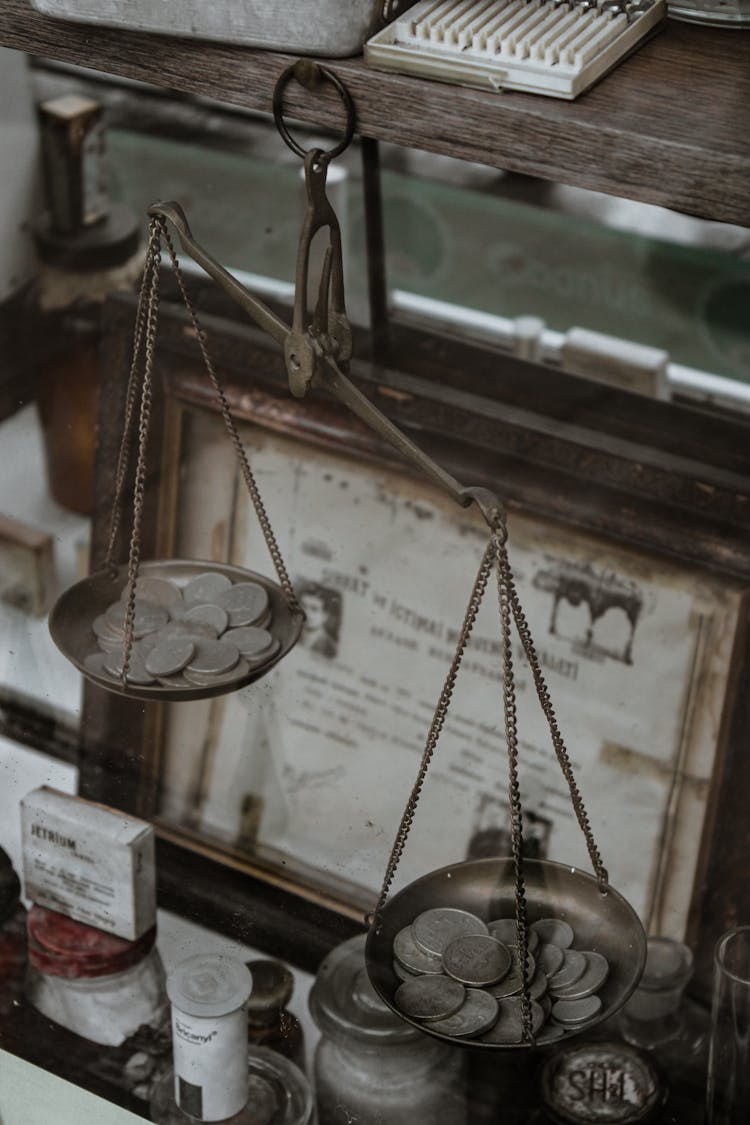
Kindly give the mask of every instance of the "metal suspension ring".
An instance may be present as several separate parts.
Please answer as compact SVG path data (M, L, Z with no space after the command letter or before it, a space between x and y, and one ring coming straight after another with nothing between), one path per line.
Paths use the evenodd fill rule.
M322 80L327 80L334 86L342 101L346 114L346 127L343 137L330 149L323 152L322 159L327 162L340 155L350 144L355 131L356 111L352 97L344 84L334 71L311 60L299 60L282 72L275 85L273 95L273 115L276 126L283 140L292 151L303 159L307 156L307 152L290 133L283 116L283 101L285 88L293 78L306 88L312 90L316 88Z

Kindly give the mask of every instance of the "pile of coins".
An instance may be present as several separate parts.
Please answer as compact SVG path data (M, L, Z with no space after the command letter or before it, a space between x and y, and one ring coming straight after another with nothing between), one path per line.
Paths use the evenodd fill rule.
M518 955L516 920L506 917L486 923L468 911L442 906L424 912L396 935L393 944L393 970L402 983L395 992L394 1004L404 1015L428 1025L430 1030L450 1037L506 1045L523 1042L522 988L523 977ZM603 1004L597 994L609 975L609 963L599 952L574 950L575 935L567 921L546 918L532 922L528 932L528 974L533 1034L537 1043L547 1043L581 1030L597 1019Z
M274 657L282 645L270 630L272 611L267 590L257 582L250 581L233 583L226 575L216 572L198 574L182 586L164 577L143 576L137 579L133 635L134 639L127 670L127 682L136 685L163 685L172 689L191 689L221 685L231 686ZM125 626L128 593L126 587L118 600L93 621L92 628L99 650L85 657L85 669L94 675L121 681L125 646Z

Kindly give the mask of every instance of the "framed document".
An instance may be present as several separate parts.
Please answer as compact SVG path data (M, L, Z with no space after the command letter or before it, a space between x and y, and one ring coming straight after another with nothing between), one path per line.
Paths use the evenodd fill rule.
M359 422L331 403L292 400L280 379L279 358L253 331L219 323L213 344L235 418L307 621L300 643L272 673L248 689L211 700L145 707L132 769L124 769L116 735L129 704L90 689L90 712L98 715L100 739L87 775L90 789L153 819L163 844L163 873L174 901L188 908L178 869L239 873L289 915L313 910L316 948L324 949L331 918L352 925L373 907L459 630L488 531L476 512L462 509L398 463ZM692 552L669 529L677 508L662 497L663 521L654 519L655 492L678 487L661 464L648 479L621 448L577 462L578 481L597 456L611 476L570 491L571 437L558 431L543 447L557 465L534 464L528 452L537 435L517 410L452 387L390 372L385 382L370 374L370 390L424 446L466 483L490 484L510 501L509 547L518 587L610 881L633 903L648 931L686 939L707 949L715 915L717 843L723 830L716 812L734 767L731 748L743 721L737 693L745 667L746 577L737 565L710 566L710 530L696 517ZM166 305L150 496L151 554L222 560L272 574L271 564L220 417L195 359L183 317ZM488 587L399 871L399 883L466 857L509 853L509 826L497 596ZM519 643L516 647L521 779L527 852L590 869L587 854ZM121 331L110 335L113 369L126 363L128 323L121 300L110 311ZM107 467L119 437L114 421L103 425L100 447L102 511L106 511ZM492 436L509 432L509 416L527 456L499 457ZM619 487L629 474L644 481L641 497ZM103 774L119 770L114 790ZM724 903L735 893L724 883Z

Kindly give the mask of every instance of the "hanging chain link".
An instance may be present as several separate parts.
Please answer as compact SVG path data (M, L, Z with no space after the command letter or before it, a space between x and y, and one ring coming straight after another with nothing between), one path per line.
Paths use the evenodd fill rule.
M375 913L375 919L379 915L386 900L410 832L426 775L441 733L453 693L459 669L484 595L496 552L496 545L492 537L486 549L474 583L451 665L442 689L429 730L417 777L403 814L390 856Z
M513 617L531 670L538 699L548 724L554 749L561 769L567 783L577 820L585 838L589 854L597 879L600 892L606 893L608 885L608 874L593 836L591 825L574 773L571 761L559 728L551 700L531 634L516 588L506 547L503 543L500 553L499 564L503 572Z
M532 1015L529 985L528 916L523 868L523 817L518 774L518 739L516 694L512 652L512 639L511 632L512 616L510 600L511 596L503 563L506 533L504 528L503 532L494 534L496 572L502 643L503 675L503 709L509 772L508 794L511 823L511 842L515 884L515 907L518 957L522 981L521 995L523 1039L533 1045Z
M302 614L302 609L298 601L286 568L268 516L246 454L232 417L226 395L209 355L206 335L199 323L195 309L188 295L175 249L164 219L160 219L161 234L166 244L180 292L197 338L206 371L219 401L222 416L231 441L267 547L270 554L290 612Z
M145 359L142 385L139 421L138 450L134 488L134 506L127 574L127 595L125 619L125 635L121 679L123 688L127 688L127 678L134 639L136 588L141 550L141 531L145 491L146 464L151 415L153 367L159 308L159 290L161 254L157 236L153 244L151 276L145 320Z
M104 566L111 571L117 570L114 558L122 513L123 495L132 447L132 428L138 400L139 382L139 362L145 321L155 263L160 260L160 226L157 219L152 219L150 224L149 239L137 308L132 355L126 394L123 434L119 450L115 478L114 499L111 512L109 533Z

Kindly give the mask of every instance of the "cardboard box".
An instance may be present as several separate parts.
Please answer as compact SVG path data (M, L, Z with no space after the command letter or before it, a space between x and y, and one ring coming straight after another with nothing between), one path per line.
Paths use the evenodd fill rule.
M61 912L77 920L130 940L138 939L156 923L154 834L152 825L102 805L43 786L28 793L21 803L24 884L26 897L38 904Z

